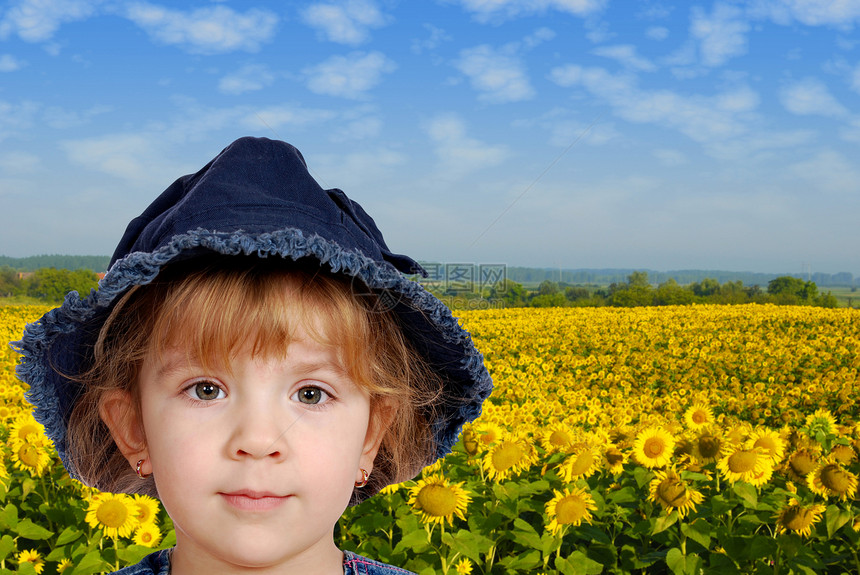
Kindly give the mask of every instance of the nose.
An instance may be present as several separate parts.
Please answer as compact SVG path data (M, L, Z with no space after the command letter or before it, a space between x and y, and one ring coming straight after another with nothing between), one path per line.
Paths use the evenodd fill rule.
M284 413L278 413L269 405L257 405L249 404L241 408L241 413L234 422L233 429L228 447L230 457L237 459L266 459L281 460L286 456L287 450L289 429L294 422Z

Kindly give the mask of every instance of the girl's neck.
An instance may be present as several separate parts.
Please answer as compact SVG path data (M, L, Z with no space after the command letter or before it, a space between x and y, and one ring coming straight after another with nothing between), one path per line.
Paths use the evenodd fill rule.
M302 575L343 575L344 571L343 563L344 559L343 552L332 544L330 548L320 550L311 549L300 555L288 559L275 565L267 566L246 566L233 564L220 558L205 554L198 554L189 549L182 548L178 545L170 552L170 575L211 575L216 573L220 575L286 575L298 573Z

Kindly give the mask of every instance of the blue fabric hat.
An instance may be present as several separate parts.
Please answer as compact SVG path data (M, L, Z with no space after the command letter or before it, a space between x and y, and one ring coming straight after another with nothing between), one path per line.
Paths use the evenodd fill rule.
M97 289L82 299L75 291L67 295L62 306L54 309L26 328L21 341L12 344L22 356L16 375L30 386L27 396L66 468L74 474L67 457L67 426L72 409L81 391L80 385L61 374L78 375L87 362L100 328L118 298L133 286L151 283L164 265L206 253L297 259L314 257L323 268L355 278L354 286L362 285L378 295L378 303L397 313L406 336L442 377L445 385L440 417L432 422L438 458L450 451L464 423L476 419L493 386L482 357L447 307L405 274L427 274L413 259L390 252L372 218L339 189L324 190L311 176L299 151L287 143L261 138L241 138L230 145L199 172L179 178L138 217L131 221L111 260L108 271Z

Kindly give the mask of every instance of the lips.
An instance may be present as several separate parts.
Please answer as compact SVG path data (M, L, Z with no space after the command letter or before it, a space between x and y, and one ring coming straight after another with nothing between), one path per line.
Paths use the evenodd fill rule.
M284 496L264 491L244 490L229 492L218 493L230 506L243 511L268 511L276 508L284 504L291 496L287 495Z

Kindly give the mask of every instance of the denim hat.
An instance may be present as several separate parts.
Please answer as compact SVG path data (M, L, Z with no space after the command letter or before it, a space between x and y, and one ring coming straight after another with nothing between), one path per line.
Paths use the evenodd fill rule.
M63 304L26 328L21 341L12 344L22 356L16 375L30 386L26 398L35 406L34 415L45 427L66 469L75 474L67 455L67 427L72 409L82 391L80 384L61 374L79 375L89 361L96 338L113 305L131 287L152 282L164 265L205 254L248 255L296 260L314 257L322 268L359 280L352 285L376 294L375 305L385 306L398 316L405 336L443 379L444 389L437 419L431 422L439 458L450 452L463 424L480 416L482 402L488 397L493 387L481 355L445 305L416 282L403 275L427 274L412 258L390 252L372 218L340 189L324 190L310 175L300 151L284 142L248 137L235 141L196 174L180 177L139 216L131 221L112 258L109 269L96 290L83 299L75 292L68 293Z

